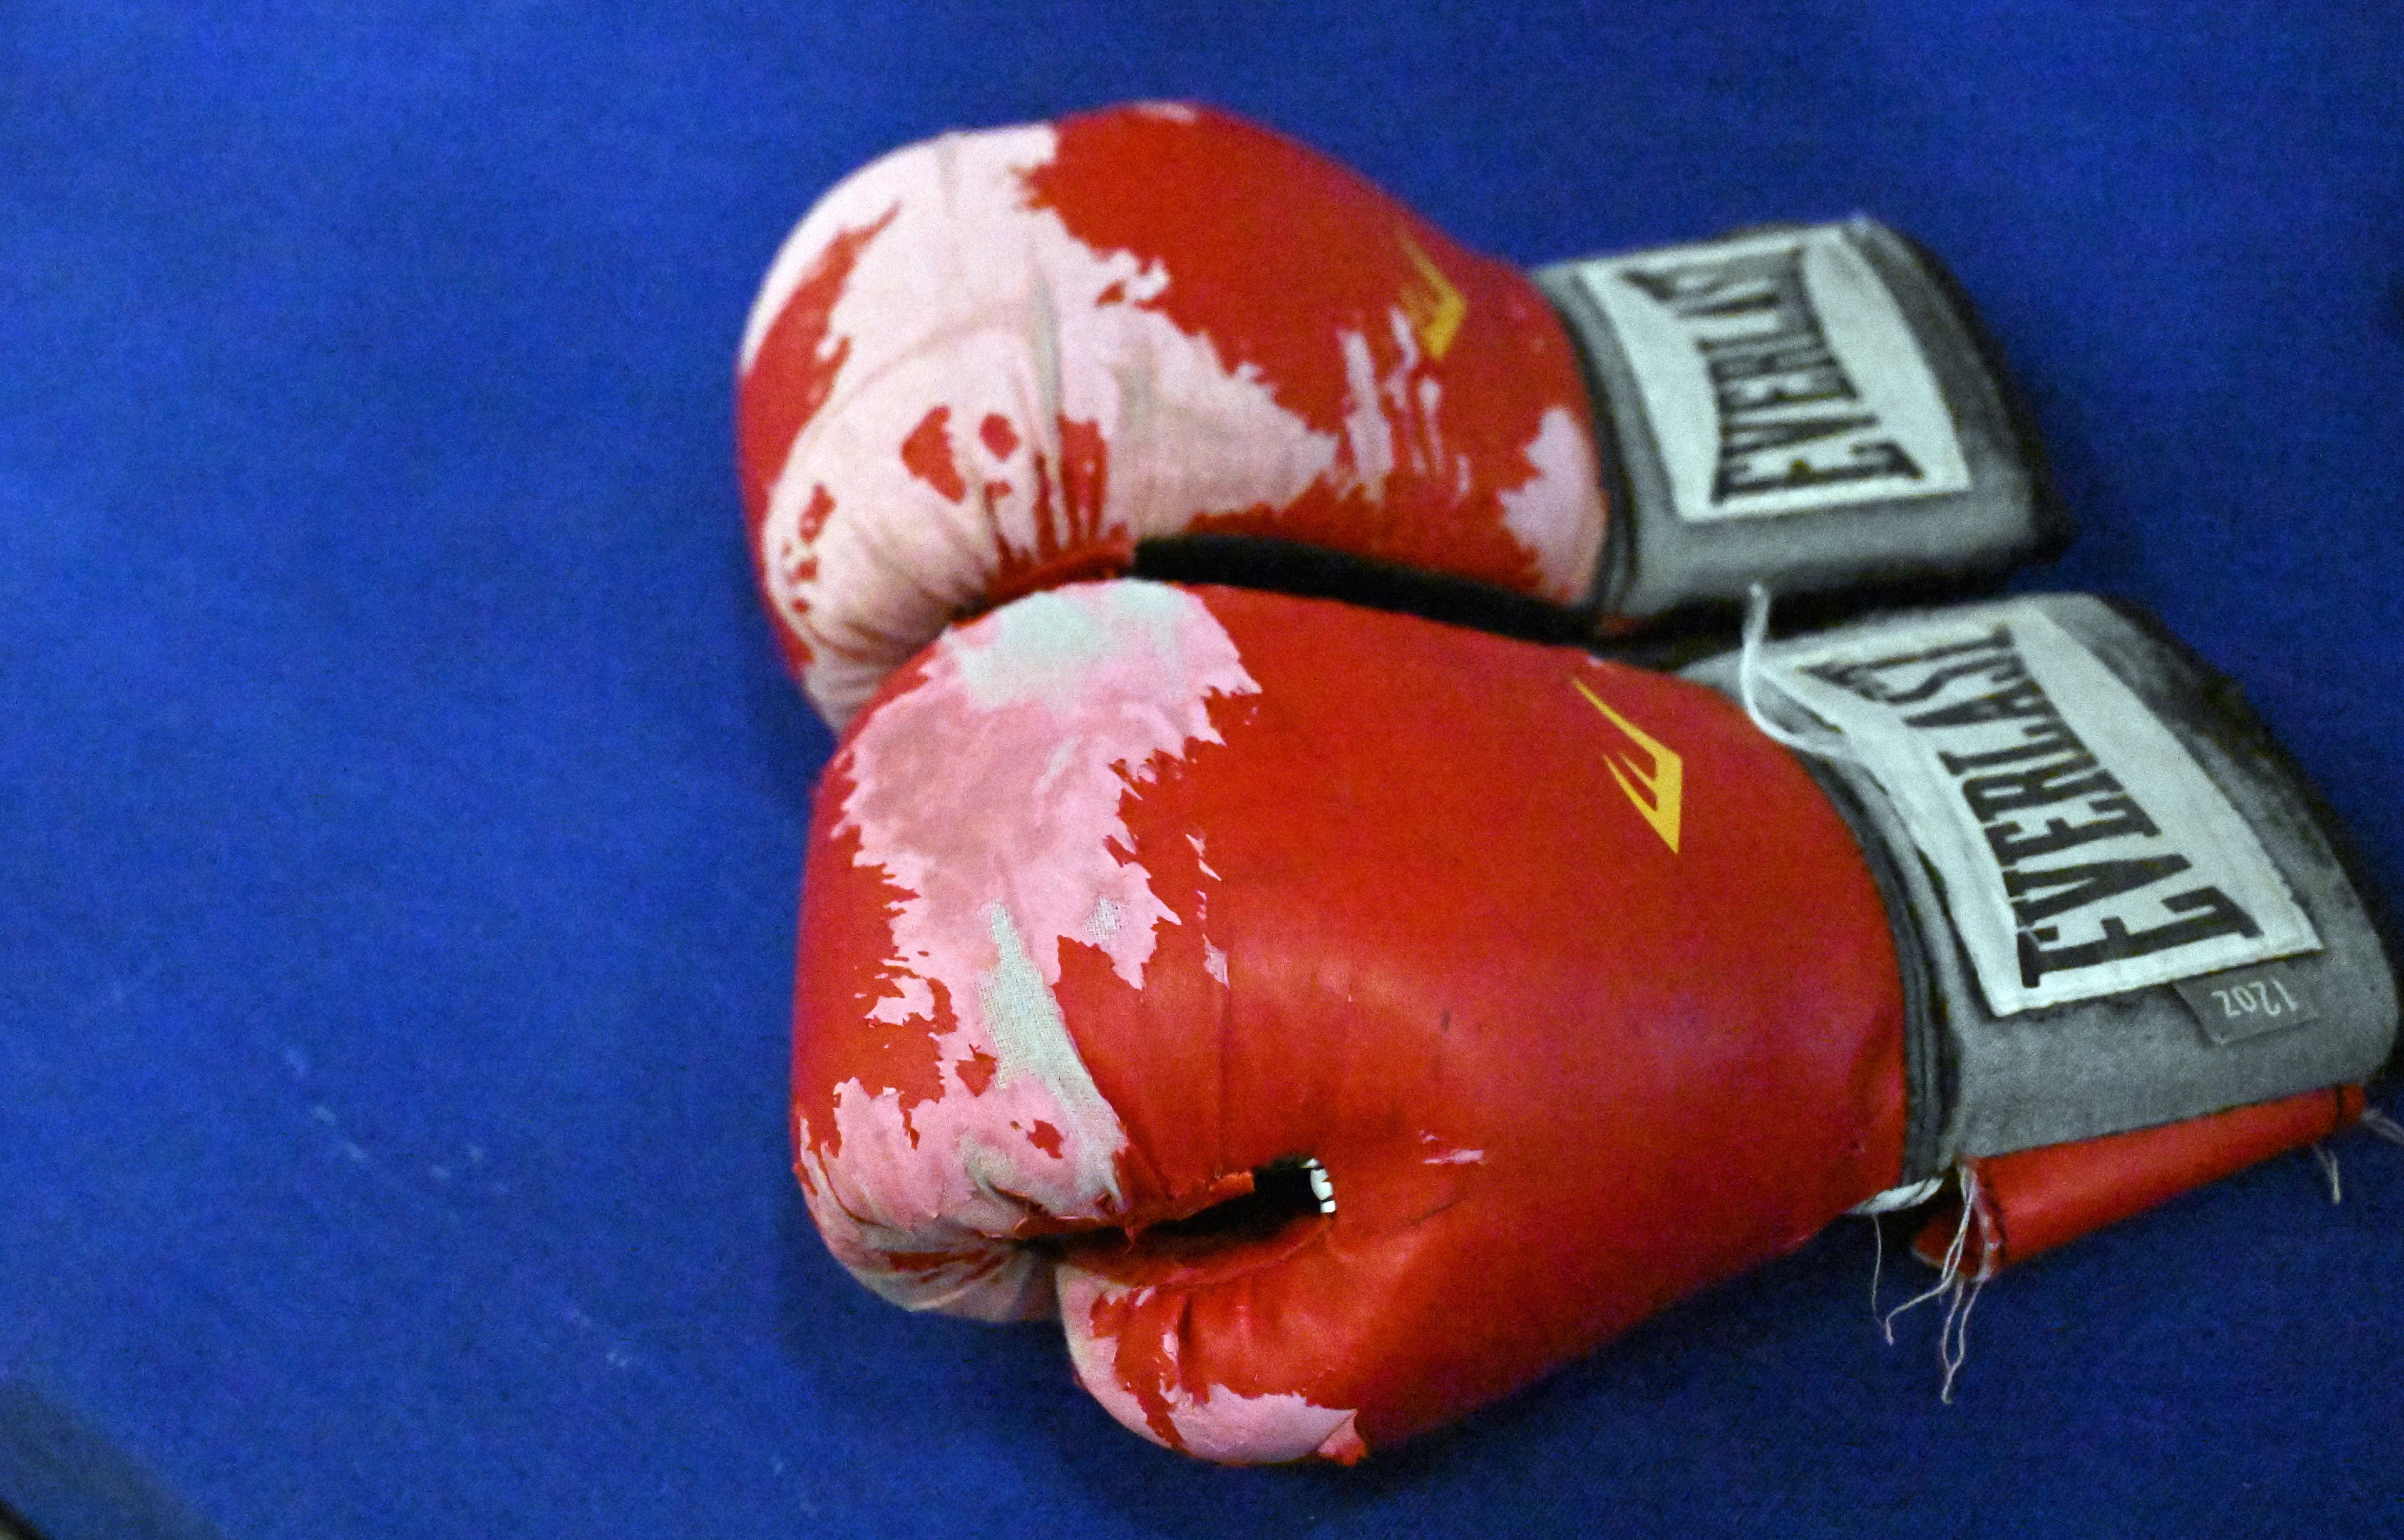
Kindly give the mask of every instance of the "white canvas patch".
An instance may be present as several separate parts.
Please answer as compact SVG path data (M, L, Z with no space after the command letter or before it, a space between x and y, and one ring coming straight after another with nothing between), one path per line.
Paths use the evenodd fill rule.
M1580 262L1574 276L1612 323L1634 375L1680 519L1708 522L1791 514L1842 505L1962 492L1971 482L1950 411L1924 356L1890 292L1842 226L1829 226Z
M2144 700L2034 604L2011 602L1771 650L1762 661L1767 680L1833 726L1889 797L1943 884L1945 903L1991 1009L1999 1015L2078 1001L2319 949L2320 939L2245 820Z

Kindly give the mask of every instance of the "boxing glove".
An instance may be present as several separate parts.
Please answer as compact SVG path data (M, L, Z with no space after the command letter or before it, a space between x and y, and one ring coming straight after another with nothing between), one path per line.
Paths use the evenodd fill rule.
M1704 666L1706 683L1400 615L1266 593L1120 581L1039 593L950 632L899 674L845 735L820 786L805 880L796 1006L793 1139L804 1197L830 1248L865 1284L901 1304L998 1320L1060 1313L1079 1379L1136 1432L1214 1461L1348 1460L1502 1395L1693 1290L1796 1246L1836 1217L1983 1156L2178 1121L2360 1080L2393 1041L2396 1000L2378 942L2291 777L2175 649L2094 600L2035 599L1882 623ZM2200 1027L2193 1000L2266 979L2318 1011L2272 1031Z
M2060 521L1967 306L1926 255L1868 219L1561 266L1530 276L1463 248L1352 172L1262 127L1201 107L1146 105L933 140L889 155L844 180L806 216L777 255L750 314L737 365L738 459L759 575L789 660L827 718L840 724L881 679L954 619L1048 583L1125 571L1344 595L1561 639L1740 594L1762 579L1782 593L1997 571L2060 537Z

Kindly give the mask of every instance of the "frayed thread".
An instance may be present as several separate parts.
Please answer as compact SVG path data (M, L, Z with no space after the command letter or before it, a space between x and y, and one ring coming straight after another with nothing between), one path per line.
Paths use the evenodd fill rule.
M1879 1216L1920 1206L1938 1194L1947 1179L1940 1175L1881 1191L1847 1211L1848 1214L1865 1217L1872 1223L1874 1240L1874 1264L1870 1288L1870 1304L1873 1324L1880 1323L1880 1300L1883 1263L1883 1227Z
M1936 1283L1880 1318L1885 1341L1894 1344L1894 1319L1922 1305L1941 1297L1947 1302L1937 1342L1938 1360L1943 1372L1939 1401L1950 1406L1955 1381L1966 1356L1966 1336L1969 1318L1980 1292L1996 1270L1996 1240L1992 1217L1985 1202L1976 1168L1965 1164L1959 1170L1964 1213L1942 1260ZM1980 1241L1979 1264L1974 1275L1964 1268L1968 1239L1975 1224Z
M2340 1166L2336 1156L2322 1144L2315 1142L2308 1147L2309 1153L2318 1166L2328 1185L2330 1201L2334 1207L2341 1205L2342 1199Z
M1877 1215L1916 1207L1936 1197L1947 1180L1945 1176L1939 1175L1881 1191L1847 1211L1850 1215Z
M1874 1264L1869 1292L1870 1312L1874 1325L1882 1324L1880 1313L1880 1299L1883 1262L1883 1224L1876 1212L1862 1214L1872 1225L1874 1239Z
M1768 736L1792 749L1827 760L1858 764L1858 758L1837 733L1797 730L1780 722L1764 708L1761 701L1770 693L1785 695L1766 674L1761 661L1769 621L1771 596L1766 586L1756 581L1748 586L1739 666L1739 695L1744 711L1754 726Z
M2404 1126L2379 1108L2366 1106L2358 1116L2359 1124L2376 1136L2390 1142L2404 1146Z

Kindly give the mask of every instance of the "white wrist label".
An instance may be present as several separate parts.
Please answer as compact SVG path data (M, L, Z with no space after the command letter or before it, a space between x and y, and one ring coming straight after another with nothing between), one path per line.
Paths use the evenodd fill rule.
M1842 228L1830 226L1586 261L1575 266L1576 277L1610 320L1633 371L1680 518L1706 522L1796 513L1840 505L1960 492L1971 481L1949 411L1918 343L1886 287Z
M1991 1009L1999 1015L2090 999L2319 949L2319 938L2243 817L2150 708L2084 646L2032 604L2008 604L1778 650L1762 660L1770 682L1836 728L1894 804L1913 840L1942 879L1946 904Z

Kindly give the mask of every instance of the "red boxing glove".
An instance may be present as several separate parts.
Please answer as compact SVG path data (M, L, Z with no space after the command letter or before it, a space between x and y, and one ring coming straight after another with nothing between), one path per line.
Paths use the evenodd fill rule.
M866 1285L903 1305L999 1320L1061 1313L1079 1378L1120 1421L1161 1443L1227 1462L1353 1457L1504 1394L1674 1299L1796 1245L1849 1208L2013 1152L2055 1145L2036 1185L1991 1162L2028 1250L2133 1209L2099 1187L2142 1167L2150 1201L2336 1125L2359 1102L2327 1095L2263 1118L2201 1115L2362 1080L2394 1043L2396 995L2379 942L2292 777L2227 690L2163 637L2093 599L2037 597L1873 623L1695 670L1754 698L1752 715L1703 683L1394 614L1251 591L1112 581L1042 592L950 632L898 675L847 732L821 783L807 868L797 985L793 1138L804 1196L831 1249ZM2299 1007L2272 1022L2221 1008L2271 993ZM1755 724L1812 746L1798 758Z
M1412 584L1431 574L1537 611L1563 637L1741 593L1755 579L1784 591L2000 569L2051 538L2032 457L1959 296L1906 242L1866 219L1561 267L1530 277L1463 248L1351 171L1273 133L1213 110L1153 105L934 140L880 159L827 193L785 244L753 308L738 367L738 460L761 580L790 660L819 710L837 724L948 622L1051 582L1133 570L1363 595L1363 573L1312 577L1305 552L1334 552L1375 565L1425 609Z
M1681 679L1399 616L1245 591L1111 582L1041 594L946 636L864 714L826 773L809 861L797 1013L795 1141L809 1206L837 1256L898 1303L1004 1320L1062 1309L1080 1378L1118 1418L1156 1440L1221 1461L1349 1458L1500 1396L1677 1297L1792 1247L1899 1177L1904 1132L1903 1004L1884 907L1847 827L1799 764L1716 693ZM1297 1215L1273 1193L1221 1209L1205 1235L1170 1223L1298 1171L1332 1211Z

